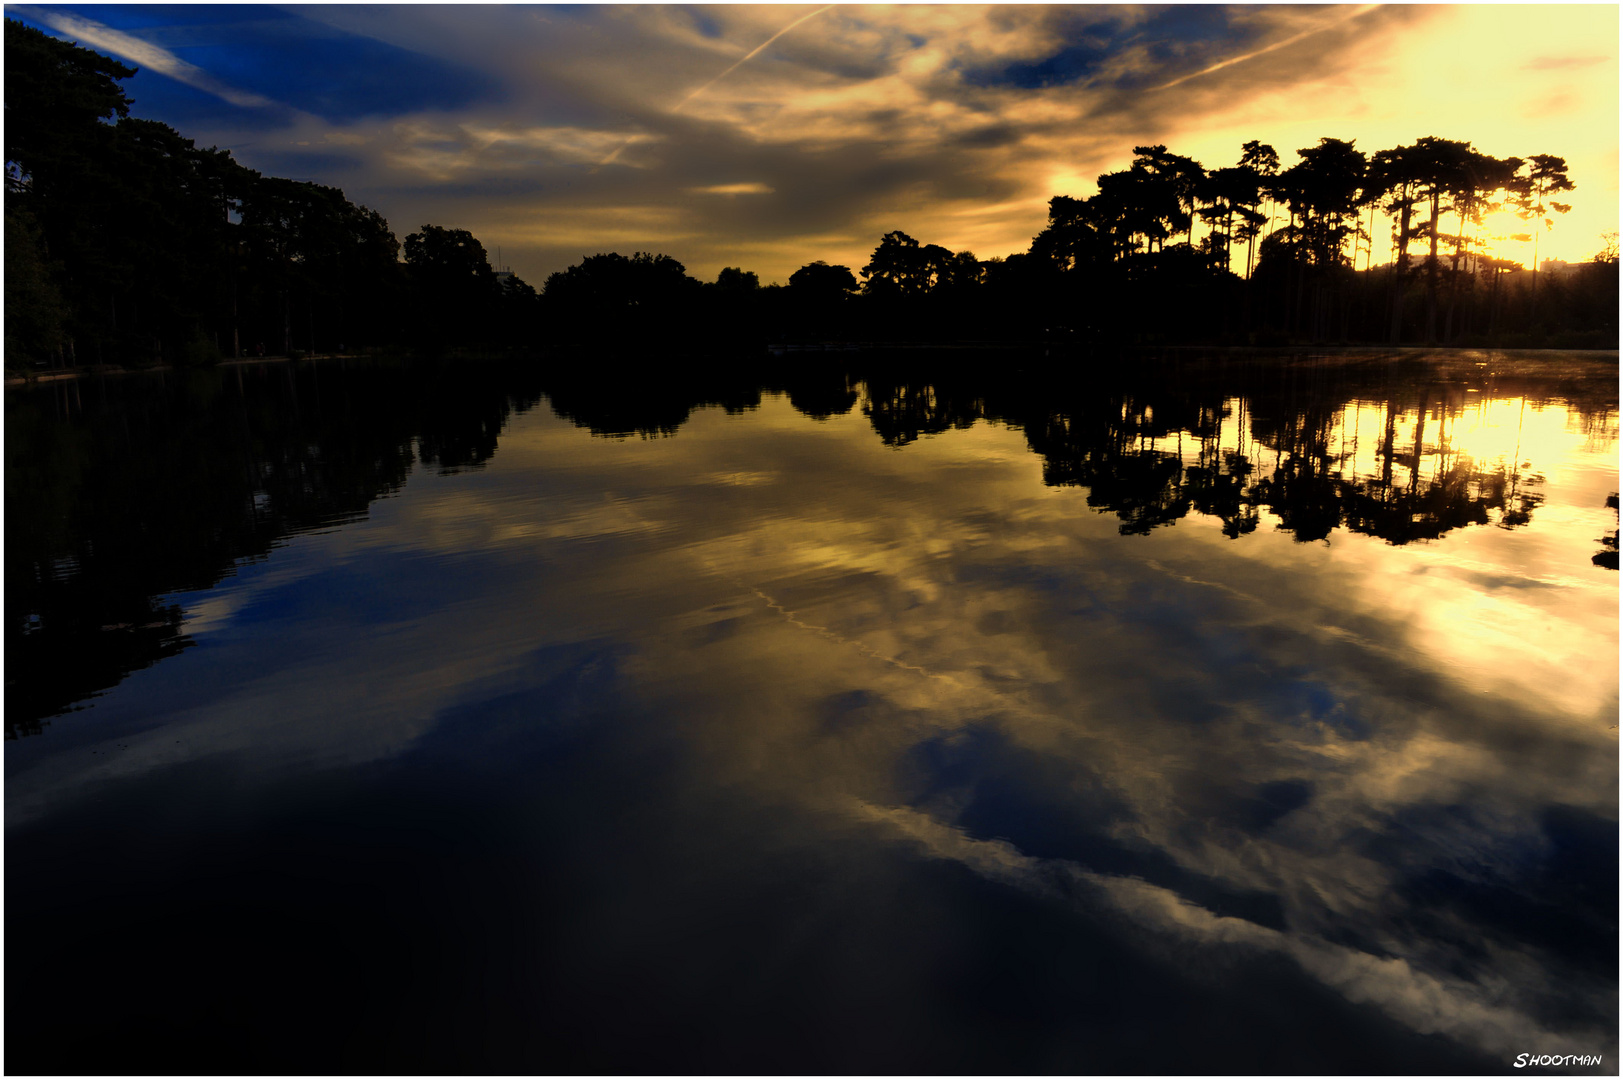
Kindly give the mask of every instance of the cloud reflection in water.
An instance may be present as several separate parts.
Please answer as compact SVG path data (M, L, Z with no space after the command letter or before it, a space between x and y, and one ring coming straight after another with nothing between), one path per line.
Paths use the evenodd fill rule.
M137 676L95 706L108 726L149 724L152 753L178 735L186 755L250 754L265 769L353 767L369 760L465 759L506 779L585 732L637 746L680 744L643 798L646 808L687 807L720 792L839 866L844 845L915 853L1121 928L1136 951L1221 982L1226 955L1280 956L1352 1004L1498 1059L1525 1050L1616 1053L1616 577L1589 562L1615 474L1615 414L1529 393L1347 399L1322 413L1266 414L1264 396L1231 394L1189 426L1170 404L1116 408L1115 443L1062 441L1085 426L1057 408L1034 421L987 399L872 379L814 423L781 392L657 421L653 438L594 437L580 399L513 417L485 468L448 476L419 470L366 520L291 541L263 572L247 572L188 603L200 647ZM1450 485L1480 511L1411 539L1337 527L1319 544L1282 529L1281 505L1244 494L1295 456L1339 508ZM46 817L92 777L138 777L181 751L110 766L43 757L8 778L10 819ZM1232 476L1254 523L1187 509L1145 529L1135 525ZM1145 463L1169 470L1160 495L1096 505L1108 483ZM693 834L673 843L698 853L723 839ZM925 421L876 434L910 410Z

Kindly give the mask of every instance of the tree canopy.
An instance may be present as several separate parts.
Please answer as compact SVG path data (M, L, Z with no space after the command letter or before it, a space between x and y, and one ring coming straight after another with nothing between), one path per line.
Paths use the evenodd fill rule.
M1092 194L1056 194L1027 250L987 259L893 229L883 234L861 270L810 260L777 286L742 266L723 266L713 282L700 282L670 254L597 252L548 277L540 291L490 262L485 246L467 229L426 223L399 242L386 219L332 187L259 174L217 147L200 147L167 125L134 116L123 84L137 69L7 19L5 76L7 355L10 364L207 363L219 357L384 345L436 351L466 346L695 339L742 344L791 339L922 339L1266 343L1351 341L1505 344L1577 340L1616 346L1616 262L1599 261L1558 276L1539 273L1538 243L1572 207L1560 199L1575 187L1563 158L1548 153L1495 159L1463 141L1432 136L1370 152L1349 139L1321 138L1285 166L1273 145L1246 140L1232 163L1210 168L1161 144L1135 146L1127 167L1100 174ZM1535 249L1531 268L1497 256L1489 222L1518 214ZM1379 214L1390 219L1392 261L1375 268Z

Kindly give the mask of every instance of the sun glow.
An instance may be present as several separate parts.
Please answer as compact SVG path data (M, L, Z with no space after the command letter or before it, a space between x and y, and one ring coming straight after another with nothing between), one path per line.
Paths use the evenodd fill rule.
M1190 115L1190 128L1173 127L1156 139L1210 167L1235 161L1242 140L1257 138L1276 147L1286 168L1296 161L1295 150L1326 136L1351 140L1366 154L1431 136L1468 141L1480 152L1501 158L1551 154L1565 158L1576 190L1559 198L1573 208L1538 234L1537 258L1582 262L1601 249L1603 234L1618 230L1618 8L1614 5L1555 5L1544 7L1478 4L1437 7L1402 35L1373 35L1355 47L1352 79L1305 80L1289 88L1239 96L1215 116ZM1533 267L1535 225L1505 207L1465 231L1484 240L1483 254ZM1393 221L1378 213L1373 227L1373 264L1389 263L1394 256ZM1458 231L1457 219L1445 214L1444 231ZM1199 88L1197 79L1179 88Z
M1420 492L1437 485L1460 485L1479 493L1489 486L1504 485L1510 498L1494 512L1500 518L1519 509L1518 493L1538 499L1551 463L1570 460L1579 449L1608 451L1618 440L1618 417L1610 411L1590 415L1569 406L1520 396L1495 396L1491 375L1479 384L1438 387L1411 402L1351 400L1321 433L1328 460L1342 480L1395 494ZM1254 430L1245 400L1236 398L1228 401L1211 444L1186 431L1150 439L1147 448L1177 455L1187 467L1209 466L1211 462L1229 461L1245 471L1281 459L1288 452Z

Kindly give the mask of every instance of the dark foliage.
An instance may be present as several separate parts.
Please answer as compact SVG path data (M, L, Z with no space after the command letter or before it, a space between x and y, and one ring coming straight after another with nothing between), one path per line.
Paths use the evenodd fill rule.
M440 349L447 344L509 345L534 332L535 293L515 278L499 285L479 243L464 231L427 226L408 240L404 265L399 244L382 215L349 201L339 189L262 175L237 163L227 151L200 148L167 125L129 116L129 101L118 84L136 70L8 19L6 24L7 290L7 365L25 370L50 364L201 365L229 356L331 352L374 344Z
M540 294L520 279L492 268L483 245L468 231L426 224L400 247L384 218L329 187L260 175L156 122L134 118L119 83L135 69L8 20L6 34L8 363L19 368L93 363L203 365L225 356L330 352L371 345L403 346L427 353L546 344L643 349L659 341L691 349L753 350L768 342L887 341L1259 345L1370 342L1486 346L1617 347L1616 245L1587 265L1539 272L1536 241L1570 206L1555 200L1574 187L1559 156L1495 159L1462 142L1432 137L1369 154L1347 141L1323 138L1285 170L1271 145L1247 141L1235 165L1210 169L1161 145L1139 146L1129 168L1101 175L1092 197L1051 199L1048 223L1024 252L984 260L894 231L884 234L861 272L816 261L797 269L786 286L761 286L757 274L732 266L705 284L668 254L597 253L548 278ZM1536 246L1531 269L1492 256L1485 215L1502 208L1522 217ZM1376 210L1391 215L1395 256L1390 266L1371 267Z

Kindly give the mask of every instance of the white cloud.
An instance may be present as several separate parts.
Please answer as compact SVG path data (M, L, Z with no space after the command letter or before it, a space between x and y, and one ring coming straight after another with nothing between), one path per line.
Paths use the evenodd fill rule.
M134 36L82 17L50 9L20 8L21 13L61 33L77 39L81 44L119 57L213 95L230 104L244 108L276 107L278 103L261 95L235 88L158 46Z

